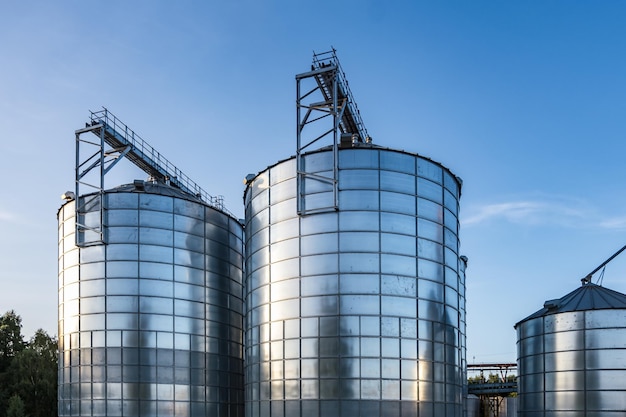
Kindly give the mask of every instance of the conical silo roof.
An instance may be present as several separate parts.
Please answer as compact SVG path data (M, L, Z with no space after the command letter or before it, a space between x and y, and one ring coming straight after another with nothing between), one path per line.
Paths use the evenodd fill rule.
M515 328L522 323L531 319L548 315L566 312L608 309L626 309L626 295L616 291L588 282L561 298L560 299L548 300L544 303L544 307L533 314L520 321L514 326Z

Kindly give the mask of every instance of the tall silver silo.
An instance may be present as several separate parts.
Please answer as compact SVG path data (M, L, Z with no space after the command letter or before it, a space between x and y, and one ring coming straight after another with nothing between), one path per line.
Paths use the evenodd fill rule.
M304 203L311 212L298 215L296 157L282 161L248 178L244 197L246 214L245 294L246 298L245 341L246 417L346 416L462 416L465 393L465 299L464 262L459 255L458 222L460 180L439 164L414 154L380 147L367 143L338 149L338 205L337 210L315 211L333 201L333 192L313 174L332 171L334 164L333 148L325 148L303 155L305 167L311 175L303 184Z
M546 301L543 308L516 324L517 336L519 384L518 416L523 417L623 416L626 409L626 295L583 280L583 285L560 299Z
M106 244L77 247L75 237L75 201L66 202L59 210L59 336L61 354L59 364L59 416L243 416L243 238L242 225L228 214L208 206L195 197L163 184L137 182L106 191L103 196ZM101 208L94 204L84 216L85 223L96 222Z

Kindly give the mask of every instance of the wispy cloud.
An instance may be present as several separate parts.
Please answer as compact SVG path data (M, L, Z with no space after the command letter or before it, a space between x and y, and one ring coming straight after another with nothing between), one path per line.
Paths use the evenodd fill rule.
M608 218L600 222L599 223L599 227L601 227L607 229L622 230L626 230L626 215L624 216L609 218Z
M492 221L505 221L510 223L531 225L556 224L567 226L579 225L583 223L593 222L595 217L594 210L585 203L579 200L556 197L545 197L547 198L520 199L467 207L467 215L461 219L464 226L470 226ZM624 223L626 226L626 218L623 218Z
M15 219L15 217L12 213L2 210L0 210L0 221L4 222L5 221L11 221Z

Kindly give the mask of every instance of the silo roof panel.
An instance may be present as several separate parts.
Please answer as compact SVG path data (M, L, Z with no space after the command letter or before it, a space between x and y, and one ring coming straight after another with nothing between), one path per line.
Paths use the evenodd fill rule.
M566 312L608 309L626 309L626 295L610 289L591 283L587 283L559 299L546 301L543 308L517 323L514 327L516 327L523 322L539 317Z

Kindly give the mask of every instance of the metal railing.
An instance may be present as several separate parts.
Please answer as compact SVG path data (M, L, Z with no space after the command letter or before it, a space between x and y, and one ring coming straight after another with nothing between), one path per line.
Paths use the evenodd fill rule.
M347 78L340 64L334 48L332 50L327 52L317 53L314 52L313 59L313 69L321 69L328 66L335 66L337 70L338 87L341 89L341 93L347 98L347 104L349 116L347 116L352 118L354 123L363 142L370 140L370 138L350 89Z
M182 190L191 194L199 198L209 205L223 211L227 212L224 205L222 196L213 196L209 194L187 176L160 153L151 146L124 123L104 107L102 111L90 111L91 114L90 119L91 125L101 124L107 133L115 138L120 142L131 147L130 153L134 154L135 158L129 157L136 165L151 175L156 175L163 178ZM111 142L109 145L115 146Z

